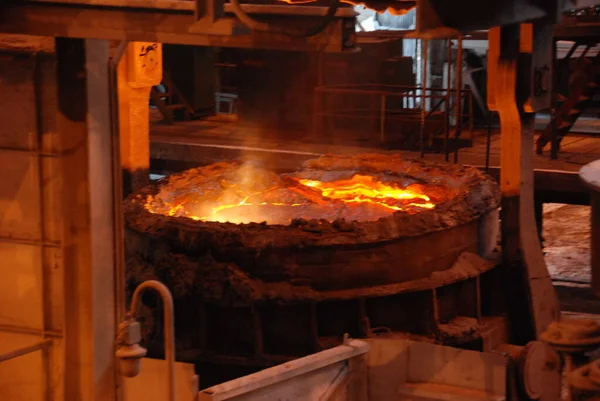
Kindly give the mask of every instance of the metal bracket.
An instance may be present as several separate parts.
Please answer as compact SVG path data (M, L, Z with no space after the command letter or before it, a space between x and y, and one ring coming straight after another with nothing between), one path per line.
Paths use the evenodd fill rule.
M221 35L230 36L236 34L247 33L248 30L234 18L226 18L224 8L225 4L224 0L194 0L194 23L188 27L189 33Z

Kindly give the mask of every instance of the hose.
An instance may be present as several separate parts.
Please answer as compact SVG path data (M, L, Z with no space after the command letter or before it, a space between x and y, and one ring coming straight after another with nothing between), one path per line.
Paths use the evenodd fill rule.
M322 32L329 24L333 19L340 5L340 0L331 0L327 13L320 22L305 31L281 30L274 29L270 24L264 22L258 21L250 16L243 10L239 1L240 0L229 0L234 14L245 26L254 31L271 33L294 37L312 37Z

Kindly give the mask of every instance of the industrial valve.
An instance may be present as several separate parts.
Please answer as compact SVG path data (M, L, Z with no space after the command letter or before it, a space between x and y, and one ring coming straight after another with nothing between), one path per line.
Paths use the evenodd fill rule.
M141 359L147 354L147 350L139 345L141 338L141 328L140 323L128 315L125 321L119 325L117 336L117 348L116 355L119 365L120 374L126 377L134 377L139 374L141 365Z

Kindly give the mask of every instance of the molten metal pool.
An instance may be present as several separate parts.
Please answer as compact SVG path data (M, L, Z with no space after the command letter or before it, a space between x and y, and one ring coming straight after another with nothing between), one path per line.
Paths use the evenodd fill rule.
M228 162L191 170L169 177L157 194L149 196L145 204L146 209L152 213L178 217L185 217L198 221L241 223L261 223L286 225L297 219L320 219L332 222L341 219L349 221L373 221L400 211L411 214L434 208L457 195L457 190L441 182L429 182L410 175L409 171L383 171L365 167L358 169L354 166L338 166L334 169L309 163L297 173L278 175L250 163Z

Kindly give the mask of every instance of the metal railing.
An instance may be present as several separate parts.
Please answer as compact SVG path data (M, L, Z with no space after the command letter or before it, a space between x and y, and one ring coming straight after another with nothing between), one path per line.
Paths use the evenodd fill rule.
M44 368L44 379L45 384L42 391L42 400L47 401L52 399L51 392L50 383L47 377L49 357L48 354L50 346L51 347L53 340L48 338L28 346L23 347L3 353L0 353L0 363L4 362L28 355L38 351L43 352Z
M37 343L11 351L4 353L0 354L0 363L19 357L24 356L37 351L43 351L47 349L51 345L52 341L51 339L47 339Z
M458 113L456 106L456 89L426 88L415 86L371 85L339 85L315 87L314 94L313 125L312 130L315 137L333 129L336 120L370 120L379 133L379 140L382 145L387 144L394 130L389 128L396 122L398 127L409 128L400 134L400 146L406 145L419 133L419 144L424 151L425 146L431 149L434 138L443 138L445 153L449 155L449 145L452 130L455 134L452 139L458 142L463 132L468 133L471 140L473 139L474 126L473 95L471 89L461 89L460 94L460 101L467 104L466 110ZM422 106L423 102L425 106L424 115ZM328 129L323 130L326 124Z

